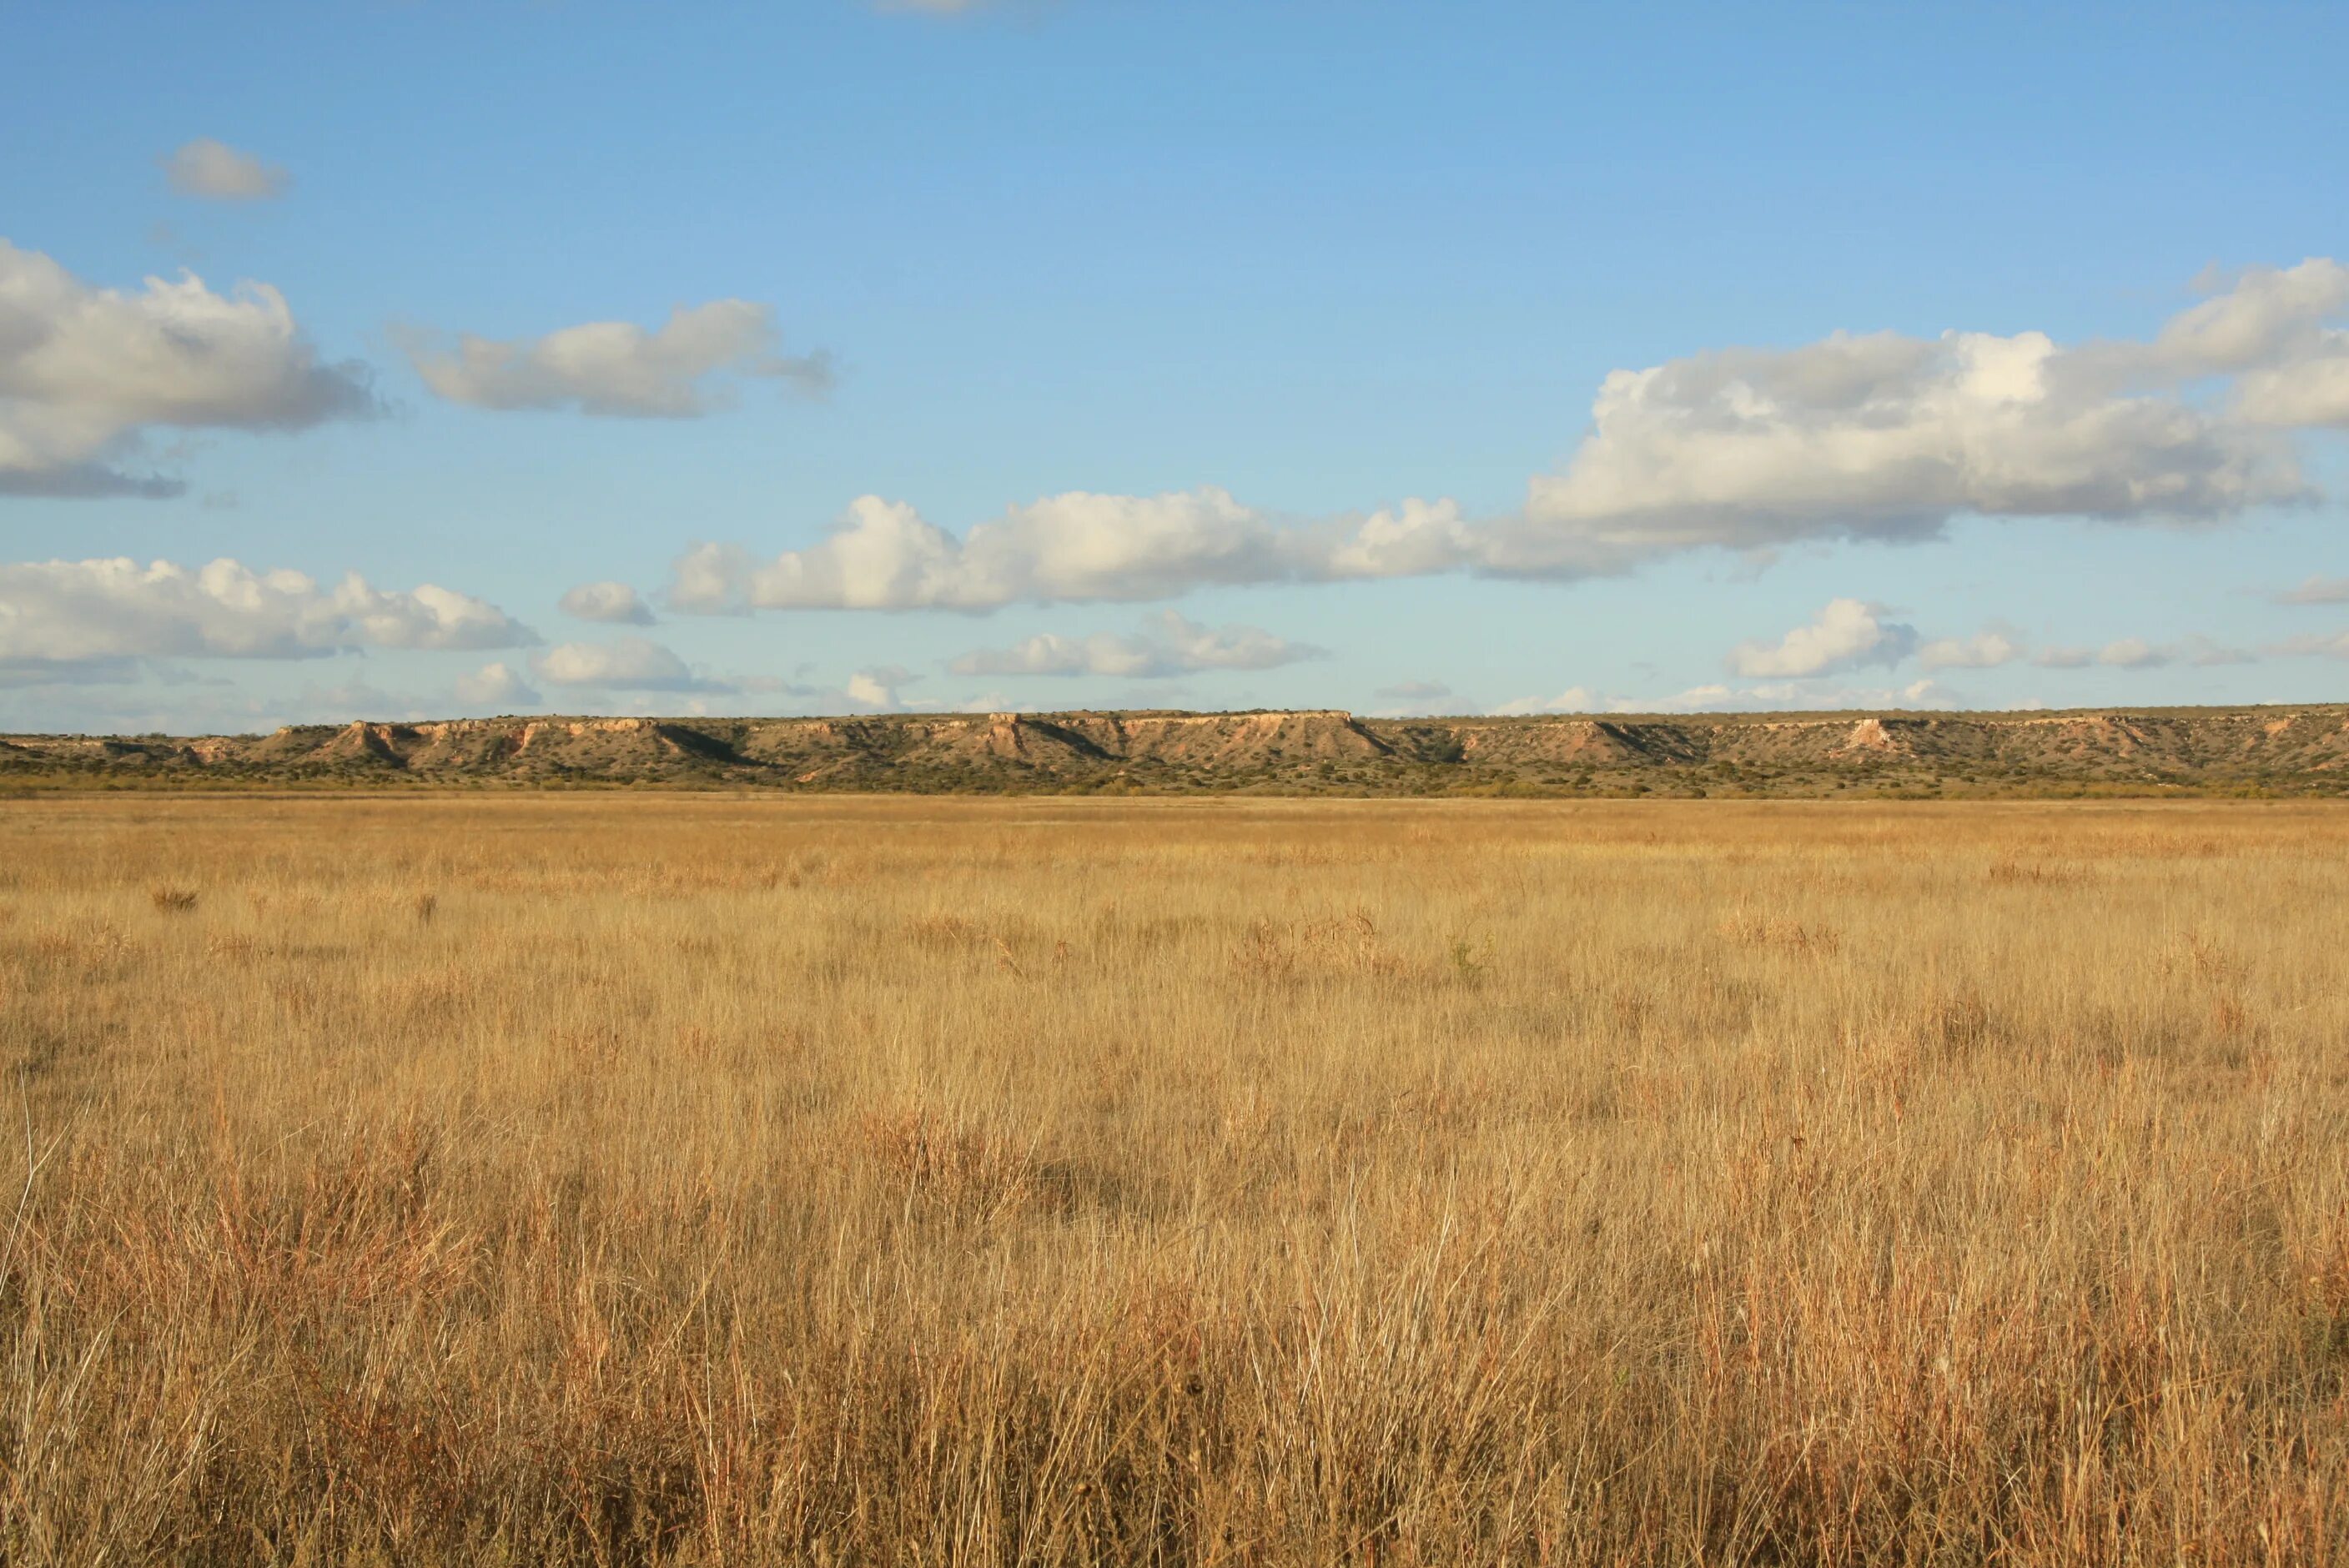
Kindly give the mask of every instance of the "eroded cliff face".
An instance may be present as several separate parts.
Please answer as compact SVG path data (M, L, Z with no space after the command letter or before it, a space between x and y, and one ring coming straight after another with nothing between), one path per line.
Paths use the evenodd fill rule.
M722 783L799 788L954 789L1089 788L1314 789L1422 792L1479 788L1730 788L1744 792L1807 794L1864 783L2177 788L2270 786L2313 793L2349 793L2349 707L2333 707L2076 713L1368 720L1337 710L1215 714L1098 712L753 719L527 717L288 727L266 736L178 738L17 736L0 739L0 778L109 778L295 783L319 780Z

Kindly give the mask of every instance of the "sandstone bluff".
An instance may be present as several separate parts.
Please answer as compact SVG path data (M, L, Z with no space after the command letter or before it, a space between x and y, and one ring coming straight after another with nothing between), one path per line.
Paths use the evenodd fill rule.
M285 727L267 736L169 737L13 736L0 738L0 781L20 786L445 785L751 787L797 790L1048 791L1819 795L1851 792L2208 792L2349 793L2349 706L2049 712L1371 719L1333 710L1229 713L1111 712L784 718L512 717Z

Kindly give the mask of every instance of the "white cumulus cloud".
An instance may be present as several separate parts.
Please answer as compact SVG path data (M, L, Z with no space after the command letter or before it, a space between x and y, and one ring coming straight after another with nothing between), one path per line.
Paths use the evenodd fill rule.
M521 673L503 661L489 663L479 670L458 677L453 687L460 703L474 707L508 708L535 705L541 701L540 694L530 686Z
M1596 394L1589 431L1556 472L1534 477L1517 513L1473 521L1451 500L1413 500L1384 512L1301 521L1273 516L1212 487L1151 496L1069 492L1015 507L957 535L879 494L858 498L824 542L764 560L737 544L698 545L675 562L668 600L678 609L704 612L820 608L992 610L1008 604L1164 599L1211 585L1413 576L1452 572L1561 580L1622 572L1673 552L1717 548L1764 560L1776 547L1816 540L1930 538L1955 517L2085 517L2122 522L2212 521L2313 496L2290 434L2296 428L2349 422L2349 349L2334 326L2348 268L2320 258L2289 269L2249 272L2143 342L2062 345L2044 333L1839 333L1792 348L1724 347L1610 374Z
M531 658L532 672L547 685L571 688L589 687L613 691L668 692L727 692L735 689L730 683L698 677L687 664L668 647L641 637L623 636L605 643L570 642L549 648Z
M321 363L278 290L245 283L231 294L215 294L191 273L175 282L150 276L137 293L98 288L78 281L51 258L0 241L0 494L177 493L177 482L123 471L143 427L288 430L375 411L362 367Z
M210 200L241 201L265 200L284 194L292 181L285 170L210 137L188 141L161 160L171 189L180 193Z
M408 592L379 591L354 573L331 589L295 571L256 572L226 558L199 568L117 558L0 564L0 659L59 667L127 658L203 656L277 659L310 657L364 648L492 649L533 644L536 634L483 600L429 583Z
M814 546L761 562L735 545L699 545L675 562L667 599L675 608L703 612L807 608L991 610L1017 603L1113 602L1166 598L1208 585L1418 575L1461 565L1473 544L1469 530L1451 503L1412 502L1393 511L1308 525L1288 523L1210 487L1147 497L1069 492L1012 508L958 539L907 506L869 495L853 502L829 538Z
M574 325L534 338L499 340L461 333L451 346L434 334L409 329L398 334L400 346L431 391L450 401L495 409L571 409L596 416L692 418L730 404L740 377L779 378L812 392L828 385L831 371L825 357L783 356L771 306L736 298L675 309L665 325L650 331L628 322L595 322Z
M854 671L844 685L843 695L850 706L876 710L894 710L901 707L900 690L921 678L902 666L892 665L873 669Z
M2281 427L2349 426L2349 330L2331 324L2349 315L2349 267L2329 258L2312 258L2290 268L2248 268L2229 288L2171 319L2154 344L2151 360L2176 375L2236 375L2235 405L2241 417L2255 423Z
M633 586L619 582L605 581L581 584L564 593L558 607L572 618L604 624L651 624L655 616Z
M2044 334L1951 333L1936 339L1839 334L1794 350L1725 349L1609 376L1593 407L1593 429L1559 473L1533 480L1525 516L1506 529L1492 562L1501 570L1575 574L1619 560L1706 545L1746 551L1819 538L1912 539L1932 535L1955 515L2209 519L2306 493L2290 449L2276 438L2167 396L2116 394Z
M1917 648L1917 633L1909 626L1883 620L1884 607L1850 598L1837 598L1824 607L1811 624L1789 631L1775 644L1746 643L1732 652L1728 663L1733 672L1745 677L1805 677L1850 670L1869 665L1894 665Z
M2107 643L2097 654L2095 662L2108 666L2133 669L2162 667L2173 662L2170 654L2142 638L2127 637Z

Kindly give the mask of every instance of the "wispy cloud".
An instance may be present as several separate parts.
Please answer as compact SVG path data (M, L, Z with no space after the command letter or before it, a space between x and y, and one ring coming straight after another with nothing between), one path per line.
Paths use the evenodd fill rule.
M394 336L428 387L444 399L490 409L570 409L591 415L630 418L695 418L731 404L741 379L775 379L808 392L821 392L832 383L831 363L826 356L784 356L771 306L735 298L675 310L665 324L649 331L630 322L607 321L573 325L535 338L495 339L462 333L451 344L433 333L406 326Z
M2349 631L2323 634L2303 634L2288 638L2271 645L2269 652L2287 656L2324 656L2349 659Z
M1208 628L1167 610L1138 634L1097 634L1081 639L1040 633L1006 647L973 651L952 661L955 674L991 676L1098 676L1157 679L1212 670L1262 670L1321 656L1324 651L1247 624Z
M285 169L211 138L201 138L183 144L161 160L170 185L176 192L206 200L237 201L266 200L281 196L291 187L291 177Z
M1925 669L1961 668L1992 668L2004 665L2022 658L2026 651L2017 637L2007 629L1991 628L1969 636L1937 637L1916 649L1919 662Z
M2271 595L2271 602L2282 605L2327 605L2349 603L2349 577L2328 577L2311 575L2294 588L2279 592Z

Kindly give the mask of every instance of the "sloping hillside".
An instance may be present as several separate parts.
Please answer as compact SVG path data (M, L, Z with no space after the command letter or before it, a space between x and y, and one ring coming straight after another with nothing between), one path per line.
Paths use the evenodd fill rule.
M291 727L264 737L16 736L0 739L0 780L20 785L666 785L954 792L1132 789L1179 792L1826 794L2145 792L2349 793L2349 707L2117 711L1365 720L1339 710L1235 713L1100 712L747 719L548 717Z

